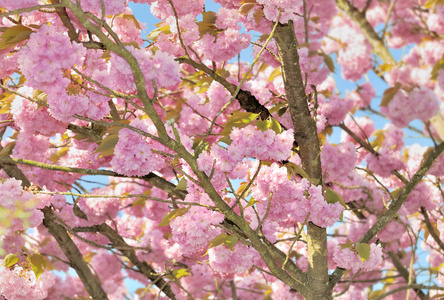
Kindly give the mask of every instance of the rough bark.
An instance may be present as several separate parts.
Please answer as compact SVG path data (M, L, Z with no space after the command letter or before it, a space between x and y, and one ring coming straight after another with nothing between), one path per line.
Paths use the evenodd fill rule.
M42 211L44 214L44 218L43 223L48 229L51 234L56 240L61 249L67 257L70 263L70 265L77 273L88 293L94 300L104 300L108 298L102 287L100 280L92 271L83 258L81 253L63 226L59 224L55 221L55 217L50 207L45 207Z
M294 127L294 136L299 148L299 153L303 168L309 176L311 181L314 185L322 184L322 175L320 157L320 146L317 134L316 124L310 113L303 79L299 63L299 56L297 52L298 42L296 38L292 20L287 24L280 24L277 29L275 37L281 62L281 67L290 113ZM308 223L307 228L308 272L307 270L308 279L307 286L310 287L307 294L303 294L306 299L331 299L331 289L328 283L327 240L326 229L317 226L312 223Z

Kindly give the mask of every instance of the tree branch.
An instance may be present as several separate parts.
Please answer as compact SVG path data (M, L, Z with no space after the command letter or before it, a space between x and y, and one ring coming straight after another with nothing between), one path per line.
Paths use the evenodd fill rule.
M281 63L282 74L291 116L294 127L294 137L299 147L302 166L309 176L312 184L317 185L322 184L322 177L320 157L320 147L317 135L316 123L312 117L308 105L308 100L305 91L305 87L299 63L299 56L297 50L298 46L298 42L295 35L293 22L289 20L288 24L279 24L275 37ZM317 226L310 222L307 224L308 240L307 248L308 250L308 283L310 287L308 294L302 294L308 299L330 299L332 287L328 286L327 243L326 229Z
M70 263L70 265L77 273L90 296L94 299L102 300L109 299L103 290L99 278L93 274L87 263L85 262L81 253L63 226L55 222L55 217L50 207L46 207L42 209L44 216L43 223L48 229L52 236L55 238L61 249L67 257Z
M50 8L54 8L61 7L61 4L48 4L46 5L40 5L29 7L13 10L8 11L0 14L0 18L9 16L10 15L20 14L20 13L33 11L36 10Z

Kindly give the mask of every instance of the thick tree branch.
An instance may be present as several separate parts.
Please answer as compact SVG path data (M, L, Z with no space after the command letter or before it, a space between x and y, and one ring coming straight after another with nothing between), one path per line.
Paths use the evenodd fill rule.
M62 250L69 260L71 266L77 273L90 296L95 300L100 300L109 299L103 290L99 278L93 274L87 263L85 262L81 253L63 226L59 224L54 220L56 219L50 207L45 207L42 211L44 214L44 218L43 223L48 229L51 234L56 240Z
M281 63L281 67L290 113L294 127L294 137L299 147L299 151L303 167L309 176L311 181L315 185L322 184L322 178L320 156L320 147L317 135L316 123L312 117L308 105L308 100L305 91L305 87L299 63L299 56L297 50L298 46L298 42L295 35L293 22L290 20L288 24L280 24L277 29L275 37ZM327 241L326 229L317 226L310 222L307 226L308 239L307 243L309 265L308 270L308 284L310 287L309 293L304 296L308 299L327 299L331 298L331 290L328 284Z
M384 63L396 63L396 62L381 38L377 34L374 29L371 25L367 20L364 13L361 12L356 8L347 0L336 0L337 6L349 16L353 20L357 23L366 37L370 43L372 47L374 53L379 56Z
M0 163L0 166L6 173L10 178L14 178L22 181L22 186L25 187L30 187L31 185L30 181L27 178L19 168L15 164L11 163Z

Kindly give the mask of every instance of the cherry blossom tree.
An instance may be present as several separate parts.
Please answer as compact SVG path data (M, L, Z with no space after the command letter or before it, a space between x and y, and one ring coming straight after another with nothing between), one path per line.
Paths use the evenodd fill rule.
M0 154L0 234L0 299L129 299L125 278L139 282L144 287L134 291L137 299L423 299L444 296L444 244L443 191L440 177L444 175L444 118L441 112L444 90L444 2L436 0L214 0L222 6L217 12L206 9L204 0L132 0L150 6L151 13L162 21L147 36L125 0L1 0L0 9L0 126L2 136ZM335 78L355 83L355 89L341 94L336 87ZM406 143L410 133L422 136L419 143ZM367 79L370 74L386 84L386 89ZM240 61L241 50L253 58L248 62ZM403 47L405 52L395 59L392 53ZM383 127L374 121L376 117L388 120ZM88 179L97 177L93 189L88 188ZM341 135L335 142L330 136L333 131Z

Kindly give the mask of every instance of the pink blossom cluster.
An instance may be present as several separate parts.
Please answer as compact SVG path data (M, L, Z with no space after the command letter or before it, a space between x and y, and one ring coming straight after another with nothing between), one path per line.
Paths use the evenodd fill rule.
M326 142L323 147L321 154L321 160L323 169L323 173L325 177L325 182L336 181L334 180L340 179L346 176L354 169L357 158L356 150L354 144L350 142L341 143L337 145L333 145L327 142Z
M266 18L271 21L276 22L280 14L279 22L283 24L288 23L288 21L297 18L296 14L303 14L303 2L299 0L290 0L276 1L262 0L258 0L257 3L263 5L263 12Z
M257 209L260 216L264 216L270 201L270 207L268 216L268 220L277 222L279 225L290 226L298 222L303 223L310 211L308 220L323 228L331 226L339 219L340 215L344 209L340 203L327 203L321 187L311 185L308 180L303 179L298 183L288 178L286 167L280 167L276 164L273 164L269 167L263 165L252 188L252 195L257 202Z
M381 112L388 116L394 125L401 127L406 127L413 119L419 119L424 122L428 120L438 113L439 109L439 102L437 96L432 90L425 88L415 88L409 93L403 90L399 90L387 106L381 106Z
M38 107L38 104L30 101L19 96L16 96L11 105L11 110L10 110L14 120L14 124L21 129L21 132L32 134L37 133L48 136L51 136L57 133L63 133L66 129L67 124L52 117L46 107ZM25 87L19 90L19 92L27 96L32 97L33 88Z
M101 282L104 290L109 296L110 299L118 299L126 294L124 282L120 279L125 276L122 270L121 263L119 259L116 254L110 252L103 249L98 249L95 253L90 262Z
M154 81L158 88L162 87L175 88L180 82L180 68L177 62L174 61L172 56L167 53L161 51L157 51L153 55L149 49L136 49L131 46L126 46L127 49L138 61L140 69L143 74L145 79L145 83L148 88L148 92L152 94L154 90L153 81ZM109 65L108 69L98 70L93 73L93 79L95 79L107 86L117 86L119 91L128 92L134 92L136 88L134 80L133 72L127 61L118 55L112 55L109 61Z
M34 273L30 268L26 269L17 265L8 268L3 266L3 260L0 260L0 295L9 300L14 300L31 299L40 300L47 299L48 291L55 283L56 276L52 272L44 271L37 279Z
M127 5L127 0L83 0L81 1L80 2L81 6L84 11L88 11L92 13L97 15L102 16L102 1L105 9L104 13L106 16L113 15L117 15L124 12Z
M231 28L229 28L218 34L217 38L207 33L196 44L197 47L203 55L205 59L217 62L221 62L228 61L236 55L242 50L246 48L250 45L250 41L252 37L250 34L242 33L241 34L239 30Z
M439 205L441 201L441 197L438 189L434 186L424 181L421 181L409 195L403 206L406 210L408 214L412 214L419 210L423 206L427 211L431 211L435 209Z
M339 245L334 248L333 259L336 264L341 268L348 269L352 269L355 273L360 269L370 271L376 269L382 262L382 248L380 245L372 244L370 246L370 257L363 261L356 251L353 251L347 247L341 249L341 246Z
M349 99L353 101L354 105L359 108L363 108L364 107L369 106L372 100L376 95L376 91L375 90L370 82L366 82L360 86L354 91L350 93L351 92L347 92L345 99Z
M231 250L223 245L209 249L208 253L209 259L209 263L210 267L222 277L231 277L235 274L240 274L244 273L250 269L253 265L258 263L260 259L258 252L252 247L243 245L241 242L238 242L235 247Z
M0 6L8 10L14 10L29 7L35 6L39 4L39 0L24 0L20 1L10 0L3 0Z
M399 128L391 124L387 124L384 129L384 139L380 148L378 152L378 157L370 152L366 157L367 164L370 170L383 177L390 177L393 170L402 170L406 168L406 165L403 159L402 155L399 151L403 148L404 144L403 139L404 135L403 131Z
M310 53L312 51L307 47L303 47L298 50L299 58L299 62L301 70L303 73L307 74L307 85L318 85L322 83L326 79L330 72L328 68L324 65L324 60L321 55L317 55Z
M341 99L338 95L332 94L327 102L323 95L318 95L319 110L318 113L319 118L324 118L331 125L339 125L345 118L348 112L353 109L353 102L347 98ZM318 124L318 131L320 129Z
M18 56L10 53L10 48L5 48L7 49L0 49L0 78L4 78L13 74L17 67L17 62Z
M160 154L153 152L153 150L165 150L161 144L130 129L124 128L119 131L118 137L118 141L114 149L114 155L111 161L111 165L114 171L129 176L142 176L154 171L159 170L166 166L166 163L164 159ZM158 132L153 125L148 123L148 119L142 120L135 118L129 125L154 135Z
M214 287L214 279L210 275L214 275L214 272L208 264L204 263L200 264L201 263L197 263L190 266L189 267L191 275L181 278L181 283L184 288L197 298L203 298L206 294L205 290ZM185 293L180 290L176 292L176 296ZM188 295L183 295L184 299Z
M200 258L205 253L208 248L210 241L220 234L222 232L221 228L214 226L222 222L224 218L223 214L216 213L202 207L192 206L187 213L174 219L170 222L173 238L171 239L179 245L180 250L184 256L196 258Z
M294 139L292 130L287 130L277 135L272 129L261 131L251 124L243 128L234 128L230 135L232 142L226 149L222 148L218 144L213 144L210 152L204 152L200 154L197 162L200 170L210 174L213 166L218 170L224 172L232 172L241 161L246 157L255 157L260 160L275 161L281 161L287 159L291 154L291 150Z
M440 5L436 6L434 11L433 13L429 13L427 21L427 25L429 29L430 30L435 32L439 34L444 34L444 7Z
M103 223L108 220L116 218L119 212L120 207L120 203L119 199L115 198L78 198L78 205L82 212L85 213L88 220L90 224L99 224Z
M190 15L194 18L202 12L205 4L204 0L187 1L177 0L171 0L178 15L178 16L182 17L186 15ZM151 0L145 0L145 2L151 5L151 13L156 17L160 19L165 19L170 16L174 16L175 15L172 7L168 0L156 0L158 1ZM134 1L139 2L140 0Z
M391 177L391 171L396 170L401 170L405 168L405 163L403 162L401 153L398 152L391 149L383 147L378 153L379 155L377 156L371 153L366 156L367 163L370 170L383 177Z
M337 16L333 18L329 35L331 38L324 39L324 44L323 49L328 54L335 52L338 54L337 62L341 67L341 73L343 78L349 80L359 80L368 71L372 69L371 53L372 49L371 46L356 23L347 18Z
M64 28L56 25L47 25L45 24L36 32L32 34L25 47L22 47L18 54L18 62L20 70L26 78L28 86L44 91L48 95L47 101L50 106L49 112L57 119L61 121L68 121L73 114L85 114L89 117L101 118L109 113L109 108L107 104L108 98L104 96L95 94L91 89L83 93L70 87L70 81L64 73L71 68L82 64L82 58L86 53L86 49L80 44L71 42L68 36L64 35Z
M277 134L272 130L268 129L264 131L259 130L252 125L250 125L243 128L234 128L230 135L232 142L227 149L228 153L228 157L232 157L232 160L239 162L245 157L256 157L260 160L264 160L281 161L286 159L291 155L291 151L294 139L293 130L288 130L281 133Z
M322 186L317 186L311 185L308 191L309 195L308 196L310 203L309 211L310 215L308 220L321 227L326 228L334 225L339 219L341 214L344 210L344 207L338 202L332 203L328 203L325 197L322 192Z
M62 69L69 69L76 65L80 65L86 50L81 44L73 43L70 41L69 37L63 34L64 30L60 27L53 25L42 25L38 31L31 34L26 46L22 47L18 54L18 62L20 70L27 79L27 85L36 89L49 88L51 84L59 85L56 83L63 78Z

